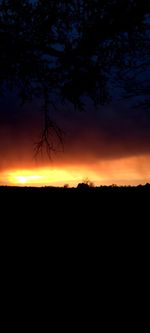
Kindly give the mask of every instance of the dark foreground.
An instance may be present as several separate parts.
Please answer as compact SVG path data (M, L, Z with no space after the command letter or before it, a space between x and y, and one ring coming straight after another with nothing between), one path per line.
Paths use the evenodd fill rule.
M143 214L149 209L150 195L150 184L142 185L131 187L104 186L98 187L90 187L85 184L79 184L77 188L71 188L43 187L39 188L33 187L18 187L0 186L0 201L1 209L5 209L6 214L15 211L19 213L20 211L20 218L27 212L33 213L34 217L39 217L39 214L43 214L43 216L47 216L47 219L54 217L56 219L58 214L62 218L68 219L67 218L73 219L76 217L79 221L82 213L82 218L92 218L91 215L95 216L98 219L103 217L105 219L107 216L112 214L113 219L119 215L122 220L125 214L134 212L136 214L139 210L143 210Z
M60 187L46 186L42 187L22 186L0 186L0 194L8 193L14 193L18 194L19 193L23 193L23 192L28 194L32 193L40 195L41 194L51 194L58 193L56 194L62 193L60 194L71 193L94 193L98 194L107 193L146 193L150 192L150 184L148 183L144 185L130 186L119 186L115 185L107 186L98 186L94 187L90 186L89 185L84 183L80 183L76 188L74 187Z
M37 276L44 274L43 278L48 280L48 286L53 275L54 284L57 283L57 290L64 280L67 285L73 276L75 280L70 290L75 290L76 281L80 281L83 273L83 278L82 287L87 279L91 279L86 290L87 298L88 294L89 286L95 287L95 295L97 295L98 286L106 286L105 290L113 289L116 294L116 287L121 285L120 290L124 290L125 295L128 288L127 281L130 280L134 271L132 286L132 293L138 274L144 274L144 284L146 275L145 268L148 267L149 241L149 229L150 185L134 187L110 187L90 188L83 186L76 188L60 188L0 187L0 207L1 213L0 220L0 224L2 251L2 255L7 266L9 261L11 260L13 267L10 274L12 274L15 260L18 271L22 270L24 275L26 271L30 274L37 266L36 277L33 282L34 286ZM135 293L139 296L139 284L138 286L138 293L135 287ZM126 281L122 283L122 275ZM112 301L116 298L115 294L112 298Z
M87 194L91 196L96 195L106 195L127 194L127 195L134 194L132 195L138 194L138 195L150 193L150 184L148 183L144 185L132 186L118 186L114 185L110 186L103 186L91 187L87 184L81 183L76 188L54 187L49 186L47 187L34 187L22 186L24 187L18 186L0 186L0 195L23 195L27 196L34 195L41 197L43 196L60 195L70 195L74 196L87 195Z
M37 242L43 244L59 243L60 244L70 243L70 248L74 242L76 248L78 248L78 242L80 237L80 243L94 244L92 246L98 245L103 243L108 244L114 244L119 242L121 247L122 242L126 243L125 248L128 248L129 238L131 243L137 242L139 244L143 243L142 239L149 236L149 223L150 219L149 215L150 205L150 184L134 187L118 187L114 186L108 187L89 187L82 184L77 188L65 188L45 187L41 188L27 187L0 187L0 226L6 228L6 235L8 236L7 229L12 238L19 234L19 240L31 237L31 243Z

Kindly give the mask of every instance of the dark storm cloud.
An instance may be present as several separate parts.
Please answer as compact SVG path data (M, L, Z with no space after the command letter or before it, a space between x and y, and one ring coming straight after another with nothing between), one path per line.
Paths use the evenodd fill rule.
M141 110L130 110L120 105L116 106L104 108L98 111L93 110L77 114L66 115L66 123L65 125L68 131L66 140L67 142L66 147L67 151L66 152L73 160L79 155L81 160L90 158L91 159L102 159L100 158L110 159L150 153L150 116L148 112Z
M150 115L148 111L137 109L129 109L121 104L117 104L110 107L104 107L98 110L93 108L88 103L85 107L85 111L79 112L73 111L69 106L66 110L60 106L60 112L51 115L65 132L64 145L64 153L58 153L53 156L53 163L84 163L97 160L106 159L111 159L148 154L150 153ZM22 108L16 101L15 95L1 101L0 124L0 164L1 168L6 167L7 163L11 165L16 162L22 164L29 163L33 163L34 147L35 142L38 141L41 123L41 118L40 103L28 104Z
M0 168L3 168L15 165L17 160L21 165L27 161L33 159L33 151L35 138L38 136L37 132L39 120L39 114L35 112L36 108L36 103L34 109L32 104L22 107L21 104L17 100L15 94L8 94L8 96L3 98L1 96L0 107Z

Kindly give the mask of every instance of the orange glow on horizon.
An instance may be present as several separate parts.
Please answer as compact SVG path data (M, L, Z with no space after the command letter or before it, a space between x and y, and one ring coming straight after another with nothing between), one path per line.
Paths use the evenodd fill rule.
M77 186L77 184L87 178L95 184L93 185L109 185L113 184L120 185L132 185L145 184L146 182L150 182L150 154L145 156L137 156L125 158L116 159L112 160L97 160L88 164L81 164L79 163L75 165L68 164L64 165L56 165L55 167L51 165L48 166L18 168L6 170L0 173L0 185L25 186L64 186L64 184L68 184L70 186Z
M70 183L74 183L81 177L82 177L79 173L73 174L67 170L62 169L60 168L56 168L52 169L49 167L50 168L30 169L26 169L16 170L6 173L5 174L5 178L7 179L7 183L10 185L39 186L49 186L47 185L61 186L67 182Z

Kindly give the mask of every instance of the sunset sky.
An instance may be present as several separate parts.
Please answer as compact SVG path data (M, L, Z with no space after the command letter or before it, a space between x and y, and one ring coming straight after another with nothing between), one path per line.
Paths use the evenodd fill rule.
M119 103L95 109L87 100L85 111L79 112L73 110L71 106L62 107L58 113L52 113L52 117L64 131L64 147L58 144L58 152L52 154L51 161L46 154L39 154L35 159L34 154L35 143L39 140L41 128L41 118L40 101L30 104L26 104L22 109L14 93L9 93L7 99L1 97L0 130L0 185L28 185L43 186L47 185L62 186L67 183L71 186L75 186L86 178L90 180L96 185L114 184L123 185L128 185L144 184L150 181L150 113L141 109L130 109L126 103Z
M150 182L150 114L149 110L150 102L150 63L149 52L150 30L150 19L149 6L147 0L139 1L133 0L123 1L85 1L68 1L28 0L12 2L0 0L0 41L1 45L0 60L0 185L35 186L63 186L67 184L72 187L88 179L96 185L136 185ZM52 129L51 122L57 124L62 131L62 139L63 145L54 137L54 143L56 150L49 157L45 151L35 155L35 149L40 141L43 128ZM80 107L84 102L84 108Z

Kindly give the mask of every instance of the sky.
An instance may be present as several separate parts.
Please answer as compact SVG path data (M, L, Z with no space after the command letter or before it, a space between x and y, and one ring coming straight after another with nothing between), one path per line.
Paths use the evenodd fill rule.
M66 107L60 105L58 112L51 111L51 116L64 131L63 146L58 145L58 151L52 155L50 160L46 154L34 156L34 148L40 137L42 115L39 101L32 103L28 103L22 108L14 93L7 93L7 97L1 97L0 128L0 185L6 185L49 186L47 185L62 186L66 185L74 186L88 178L95 185L109 185L113 184L122 185L131 185L144 184L150 181L150 115L148 110L136 109L131 109L126 103L115 103L104 107L94 108L90 102L86 100L85 111L75 111L69 103Z
M41 101L37 99L22 106L18 98L15 90L12 91L4 90L4 95L0 95L0 185L53 186L63 186L66 184L73 186L88 179L95 185L133 185L144 184L150 182L150 113L148 109L142 109L142 107L132 108L128 100L116 101L123 89L116 84L116 88L110 87L114 102L110 104L96 108L88 98L84 99L85 106L83 111L74 110L73 106L69 102L64 106L58 101L58 111L49 109L51 118L63 131L63 146L58 142L56 142L56 152L52 154L50 159L45 152L35 156L35 148L41 137L42 121ZM80 46L80 34L77 35L77 27L71 22L71 30L67 34L69 43L72 40L71 46L74 47L76 39L78 37ZM57 28L57 33L53 26L52 27L52 35L58 35L61 43L52 44L52 50L64 52L66 45L62 43L62 37ZM140 82L149 80L149 71L146 66L146 71L139 74L140 78ZM52 62L50 69L57 68L57 55ZM135 87L134 82L134 74L131 81L132 74L131 70L129 77L130 81L129 86ZM148 53L142 49L146 57L139 60L143 62L149 62ZM146 38L149 39L149 29L150 17L146 16L148 25ZM63 75L67 69L68 63L64 61ZM135 67L140 64L134 57ZM75 69L79 59L75 57ZM135 96L135 101L138 101L139 95ZM113 70L110 74L115 73L115 63ZM18 35L20 46L20 31ZM16 39L16 34L13 43L15 44ZM14 56L17 53L15 48ZM23 63L26 60L24 55ZM13 69L14 63L11 64ZM61 60L63 64L63 56ZM84 62L82 65L84 70Z

